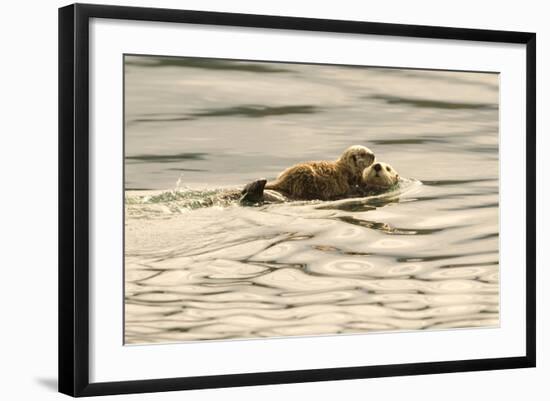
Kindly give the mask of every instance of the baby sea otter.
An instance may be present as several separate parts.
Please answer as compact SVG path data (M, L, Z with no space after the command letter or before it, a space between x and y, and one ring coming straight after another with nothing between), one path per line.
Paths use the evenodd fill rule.
M312 161L297 164L283 171L274 182L265 183L265 189L275 191L292 200L329 200L341 198L350 193L355 186L360 184L362 179L362 172L374 162L375 156L371 150L364 146L354 145L345 150L337 160L331 161Z

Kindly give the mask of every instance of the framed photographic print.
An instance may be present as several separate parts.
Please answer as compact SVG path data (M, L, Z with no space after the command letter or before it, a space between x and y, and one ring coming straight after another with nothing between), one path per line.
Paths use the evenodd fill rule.
M59 391L74 396L84 396L530 367L535 366L535 33L530 33L224 13L78 4L59 9Z

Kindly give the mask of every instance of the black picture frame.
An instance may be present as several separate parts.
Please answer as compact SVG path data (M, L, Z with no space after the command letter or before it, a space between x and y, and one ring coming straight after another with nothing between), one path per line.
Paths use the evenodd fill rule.
M535 179L536 147L536 37L534 33L455 28L258 15L98 5L74 4L59 9L59 305L59 391L72 396L87 396L257 385L351 379L534 367L536 362L535 311L536 247L536 184ZM90 383L89 376L89 202L89 70L89 23L91 18L150 21L212 25L394 36L524 44L526 48L526 181L527 185L526 202L526 352L524 356L514 357L389 365L218 375L112 382Z

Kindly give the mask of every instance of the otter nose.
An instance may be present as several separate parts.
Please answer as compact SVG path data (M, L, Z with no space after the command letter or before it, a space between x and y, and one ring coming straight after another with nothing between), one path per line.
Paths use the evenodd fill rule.
M379 164L381 163L375 163L373 167L376 172L380 171L382 168L383 167Z

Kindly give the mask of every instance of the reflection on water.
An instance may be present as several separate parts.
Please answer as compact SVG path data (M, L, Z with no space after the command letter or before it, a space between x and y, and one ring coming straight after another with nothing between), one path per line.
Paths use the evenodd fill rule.
M261 117L290 114L306 114L318 112L314 106L303 105L285 106L275 107L251 105L240 106L198 111L193 112L187 115L167 115L159 114L148 116L145 118L138 118L134 120L128 121L128 124L134 123L153 122L164 122L187 121L202 117L225 117L229 116L252 117Z
M127 344L404 330L488 327L499 325L498 120L498 74L446 72L174 58L126 57L126 105L125 340ZM314 201L244 207L217 197L228 188L235 188L260 177L272 179L284 168L300 161L336 158L351 143L369 146L380 160L391 163L404 178L397 189L371 197L330 202Z
M490 104L467 102L457 102L433 100L429 100L414 98L404 98L395 96L383 95L374 95L369 98L384 100L389 104L401 104L424 108L443 109L498 109L498 104Z

